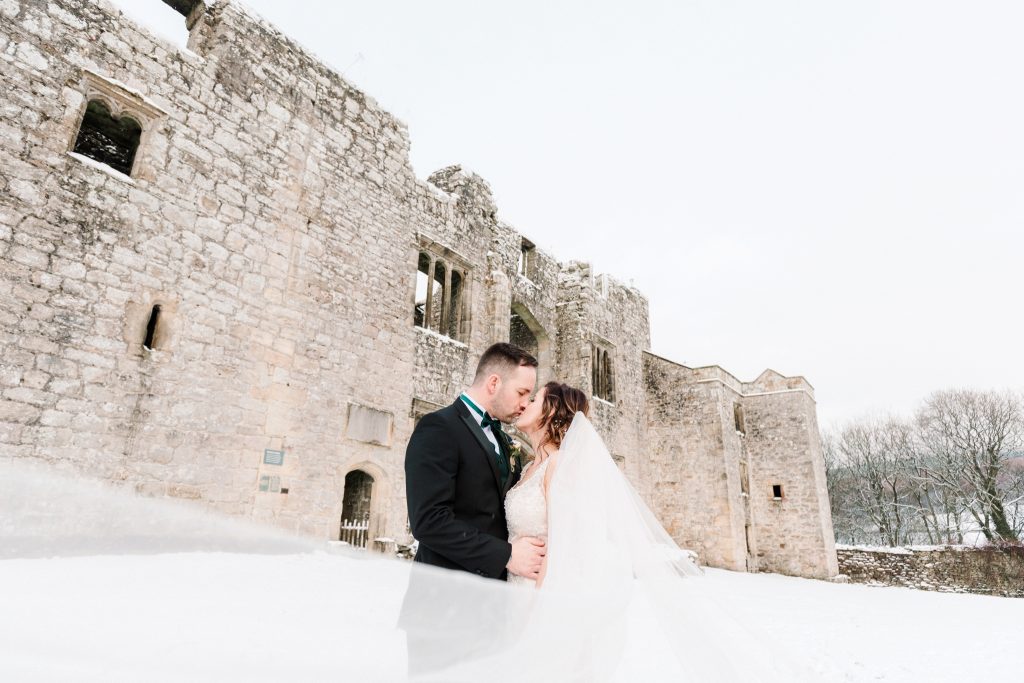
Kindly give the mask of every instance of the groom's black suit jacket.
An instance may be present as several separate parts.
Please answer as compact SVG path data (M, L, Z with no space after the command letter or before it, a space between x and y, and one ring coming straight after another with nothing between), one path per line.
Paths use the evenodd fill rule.
M469 571L490 578L507 579L506 566L511 554L504 505L505 494L519 478L518 466L504 483L499 471L494 448L464 402L458 398L453 404L421 418L407 446L405 464L407 503L412 534L420 542L415 561L447 568ZM509 438L503 432L498 435L510 447Z

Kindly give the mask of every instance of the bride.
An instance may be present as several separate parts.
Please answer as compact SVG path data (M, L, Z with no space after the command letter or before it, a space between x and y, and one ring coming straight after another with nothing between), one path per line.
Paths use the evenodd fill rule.
M548 581L557 585L569 577L577 583L584 577L608 582L631 579L637 570L668 570L681 575L697 575L701 572L688 554L678 548L615 465L602 440L589 420L589 402L584 391L554 381L542 387L514 425L528 438L535 456L517 484L508 492L505 502L510 542L523 535L548 539L548 550L536 588ZM534 585L535 581L512 574L509 583Z
M692 554L679 548L619 470L589 418L589 401L583 391L555 381L543 386L515 424L530 440L534 457L505 499L510 542L523 535L547 540L547 554L537 581L510 574L508 584L460 576L461 572L420 576L420 619L406 619L405 628L430 634L439 665L410 672L412 679L446 681L506 680L511 681L749 681L806 680L788 665L784 672L768 636L751 633L701 590L701 572ZM743 657L737 658L731 650L734 643L742 643Z

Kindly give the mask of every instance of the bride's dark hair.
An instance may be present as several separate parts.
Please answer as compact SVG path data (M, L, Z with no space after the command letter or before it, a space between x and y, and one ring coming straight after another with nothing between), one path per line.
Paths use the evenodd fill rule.
M580 412L589 417L589 402L586 394L582 391L566 384L551 381L544 386L545 392L539 422L544 432L544 436L541 445L550 444L559 449L563 439L576 413Z

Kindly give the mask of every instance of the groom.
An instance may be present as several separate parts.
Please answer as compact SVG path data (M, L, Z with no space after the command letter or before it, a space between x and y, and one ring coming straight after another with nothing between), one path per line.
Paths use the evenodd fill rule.
M536 580L545 552L543 540L523 536L509 544L504 505L505 494L519 478L520 468L510 460L511 448L509 437L501 430L501 423L511 423L525 410L536 383L538 361L533 356L512 344L500 343L490 346L479 359L473 384L449 406L420 419L408 444L405 463L407 503L412 534L420 543L414 561L447 568L472 572L484 577L505 580L509 572Z

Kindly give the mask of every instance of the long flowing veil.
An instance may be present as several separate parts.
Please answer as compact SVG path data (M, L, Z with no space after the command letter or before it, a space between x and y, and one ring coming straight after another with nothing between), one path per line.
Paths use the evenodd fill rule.
M576 593L603 604L600 622L587 624L588 635L578 645L587 649L580 656L591 663L586 680L631 679L639 665L654 660L656 680L730 681L771 681L794 677L796 669L766 638L736 621L705 592L693 554L678 546L615 464L602 438L587 417L577 412L562 444L548 495L548 566L543 590L558 594ZM745 657L736 659L729 644L742 641Z
M633 579L658 580L701 575L701 571L689 553L679 548L615 464L602 439L588 418L577 412L562 443L548 498L548 532L549 544L548 567L544 587L554 589L571 588L600 591L627 590Z
M595 428L578 414L564 440L549 491L548 567L541 590L365 553L325 553L317 541L281 534L176 501L145 499L106 485L0 461L0 580L20 587L0 612L0 670L16 680L52 677L67 669L80 680L106 680L116 670L126 679L216 679L279 680L286 670L298 677L319 680L414 681L705 681L822 680L802 675L780 675L764 633L750 634L706 594L699 569L666 533L613 462ZM253 633L274 623L275 638L293 657L281 659L255 635L220 641L216 633ZM289 607L266 615L265 575L273 578L273 597ZM183 659L160 655L170 647L195 654ZM305 580L320 588L304 590ZM32 652L53 653L42 660Z

